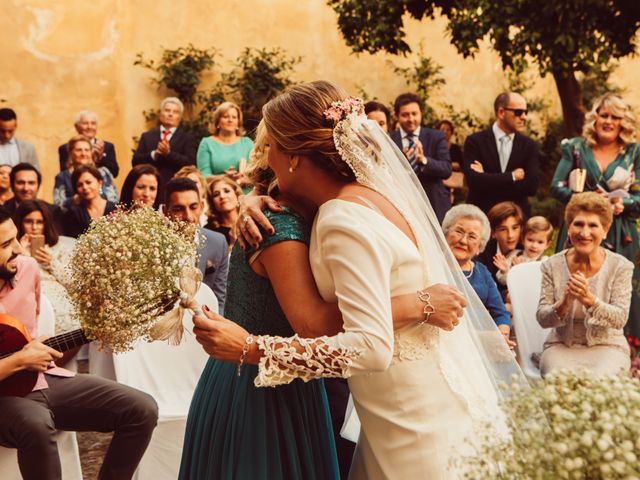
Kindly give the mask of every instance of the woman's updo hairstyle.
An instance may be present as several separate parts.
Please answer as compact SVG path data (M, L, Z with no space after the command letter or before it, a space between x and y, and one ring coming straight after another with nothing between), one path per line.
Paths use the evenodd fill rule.
M347 181L355 181L355 175L348 165L343 161L335 146L333 138L333 122L325 118L324 113L334 101L341 101L347 98L348 94L343 88L325 80L295 85L263 106L262 112L266 127L271 137L285 154L307 156L319 166L343 178Z

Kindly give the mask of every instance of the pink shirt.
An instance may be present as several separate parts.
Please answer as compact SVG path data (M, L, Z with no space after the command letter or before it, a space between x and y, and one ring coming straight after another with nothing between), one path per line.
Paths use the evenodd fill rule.
M22 322L33 339L38 338L38 316L40 312L40 271L37 261L30 257L19 255L17 259L17 272L13 279L6 281L0 289L0 312L10 315ZM46 373L58 376L67 377L74 376L74 373L62 368L58 367L52 362ZM40 372L34 390L49 388L44 375Z

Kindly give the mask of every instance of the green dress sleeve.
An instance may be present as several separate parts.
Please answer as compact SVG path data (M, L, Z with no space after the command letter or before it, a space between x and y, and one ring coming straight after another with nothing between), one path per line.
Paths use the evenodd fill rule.
M637 215L640 214L640 145L636 144L631 144L627 146L626 156L628 154L629 164L633 164L633 169L635 176L635 180L629 189L629 197L623 198L623 204L626 211Z
M205 178L213 174L212 167L211 149L208 147L209 139L205 137L200 143L197 153L197 166L199 170Z
M553 197L563 203L568 203L573 193L568 186L568 178L571 171L574 167L574 150L579 149L579 145L582 139L578 137L561 142L561 157L551 182L550 192Z

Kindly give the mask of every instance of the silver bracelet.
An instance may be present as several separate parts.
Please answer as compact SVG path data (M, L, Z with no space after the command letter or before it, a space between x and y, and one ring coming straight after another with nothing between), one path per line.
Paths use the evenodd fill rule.
M419 322L419 326L428 323L430 316L436 312L435 308L431 302L431 295L426 289L421 291L417 291L418 296L419 300L425 304L423 308L423 319Z
M246 356L252 343L254 343L254 339L253 335L249 335L245 340L237 368L236 374L239 377L241 373L241 369L244 363L245 359Z

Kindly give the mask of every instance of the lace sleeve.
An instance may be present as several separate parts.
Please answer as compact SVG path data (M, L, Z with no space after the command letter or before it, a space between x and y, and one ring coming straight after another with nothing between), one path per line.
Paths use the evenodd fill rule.
M612 283L610 299L598 299L594 306L587 310L587 324L616 329L622 329L628 320L628 315L632 291L632 278L634 265L630 262L626 261L613 273Z
M553 328L565 325L568 319L560 317L556 312L554 306L557 300L555 296L554 280L552 274L551 262L546 262L541 265L542 279L540 297L536 316L539 324L544 328Z
M310 380L326 377L333 378L345 378L351 375L350 368L355 358L359 357L361 353L359 349L348 347L342 347L336 348L326 343L327 336L314 339L305 339L295 336L287 338L272 336L259 336L257 340L258 347L263 354L259 364L259 372L254 382L257 387L275 386L289 383L298 377L306 382Z

